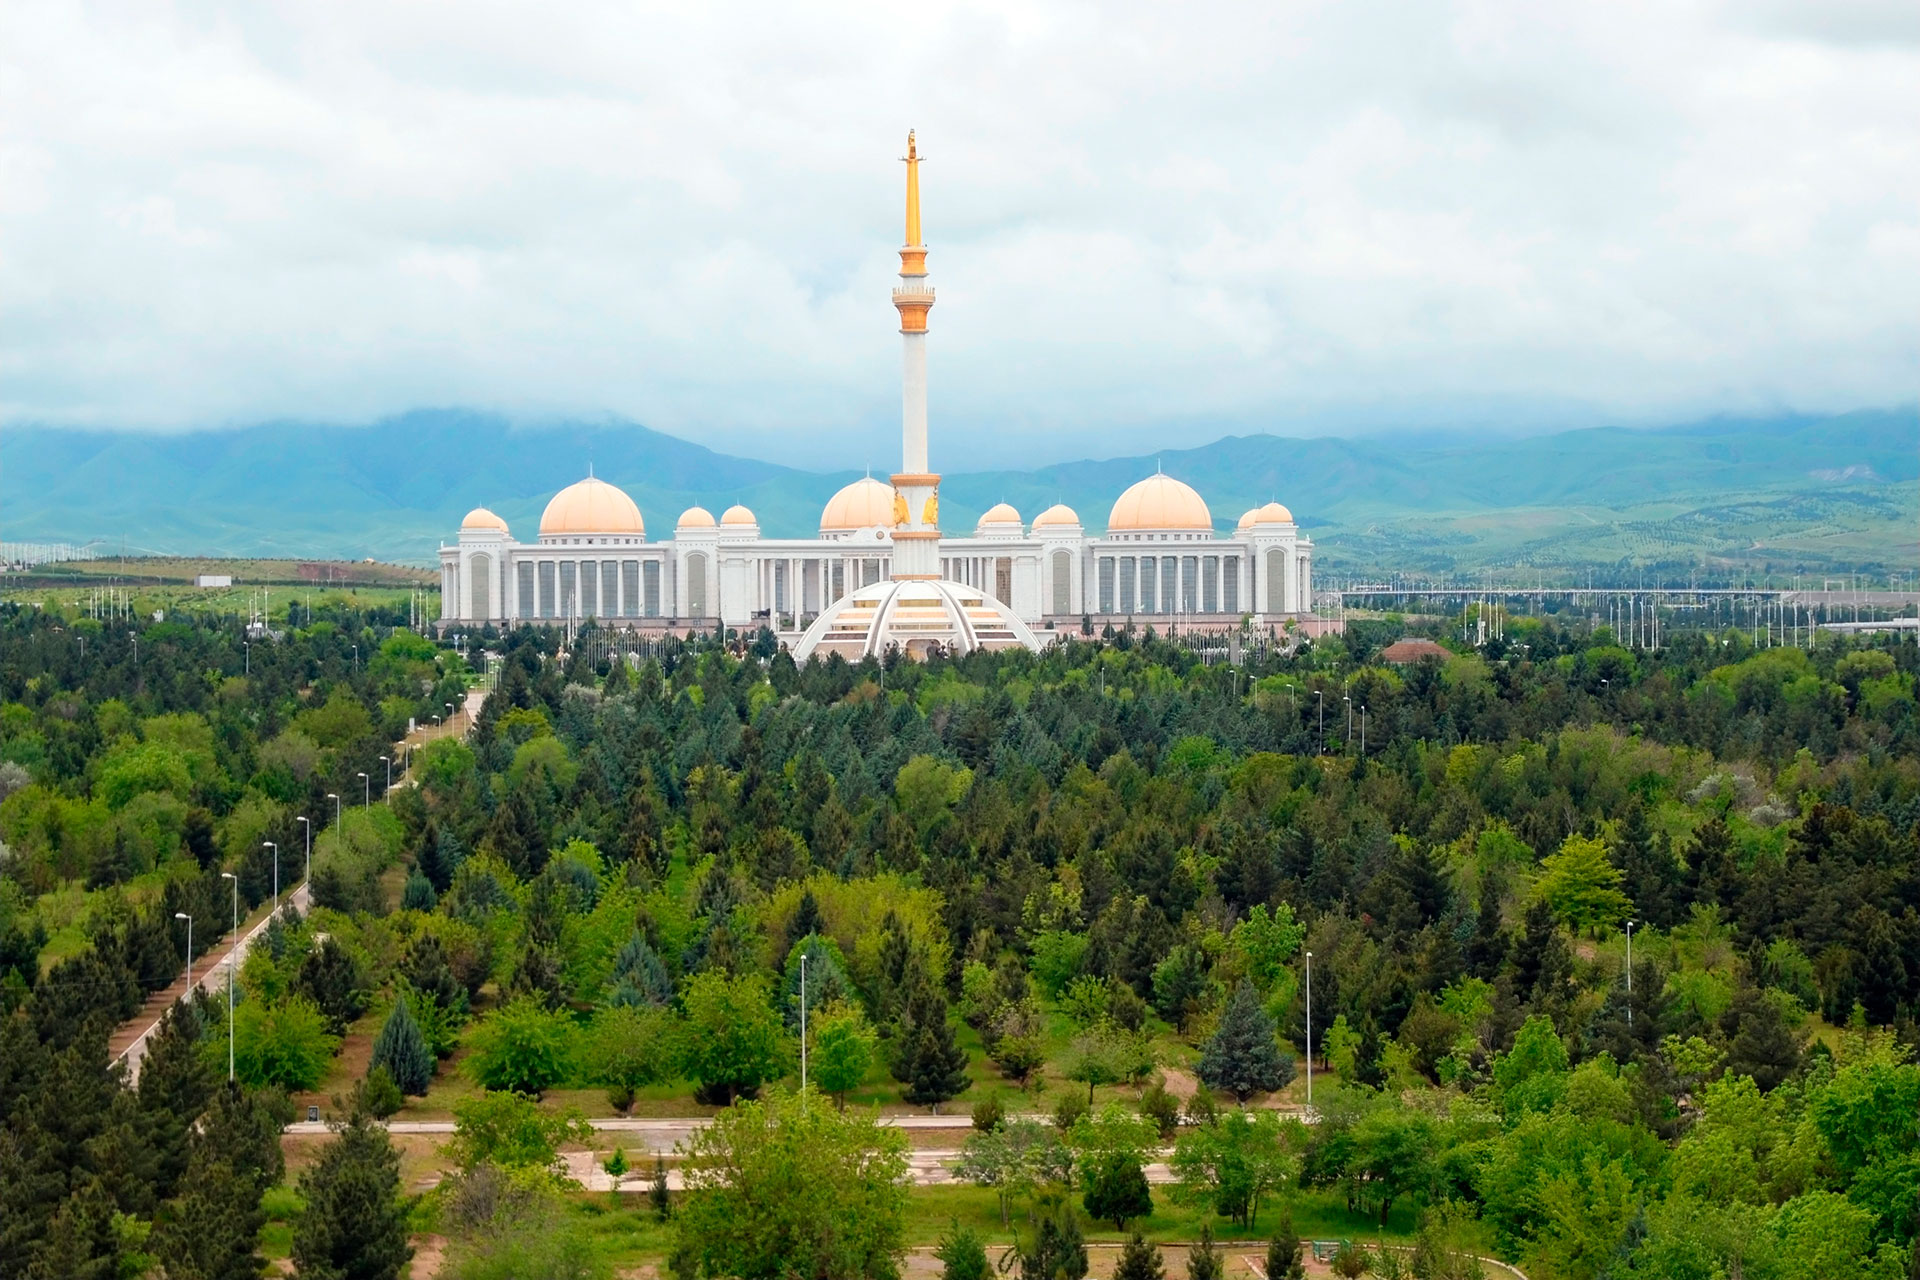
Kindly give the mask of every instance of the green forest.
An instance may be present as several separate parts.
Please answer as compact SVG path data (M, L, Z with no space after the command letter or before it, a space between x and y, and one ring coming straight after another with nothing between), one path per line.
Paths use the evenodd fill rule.
M1747 633L1673 630L1656 650L1624 648L1606 628L1515 617L1476 650L1415 619L1375 618L1288 652L1218 663L1151 631L1072 639L1041 652L797 667L769 634L631 643L531 629L472 637L466 651L406 630L406 603L361 610L337 599L269 634L216 614L115 626L50 610L0 605L0 1276L454 1278L1046 1276L1271 1276L1638 1278L1793 1280L1920 1275L1920 650L1908 640L1822 636L1814 648L1754 648ZM156 996L227 947L234 923L261 930L230 991L223 970L192 1000ZM1452 655L1394 667L1379 651L1408 633L1444 638ZM472 726L432 727L473 689L488 695ZM115 1048L154 1015L136 1079Z

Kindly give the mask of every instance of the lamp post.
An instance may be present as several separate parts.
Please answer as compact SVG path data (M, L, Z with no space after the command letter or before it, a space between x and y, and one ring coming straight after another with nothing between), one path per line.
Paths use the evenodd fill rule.
M334 801L336 813L336 828L340 825L341 819L341 803L340 796L336 793L327 793L326 798Z
M311 871L311 855L312 835L310 818L300 815L296 820L303 826L305 841L305 878L310 881Z
M263 841L263 847L273 850L273 884L272 911L277 914L278 906L278 849L277 842L271 841Z
M1317 717L1317 731L1320 741L1320 752L1324 754L1325 739L1324 734L1324 708L1323 691L1315 689Z
M1311 951L1305 951L1306 970L1305 993L1306 1015L1306 1063L1307 1103L1311 1107L1312 1097L1313 1065L1313 1052L1311 1006Z
M250 643L243 640L243 675L250 675Z
M365 772L358 772L356 776L363 782L363 809L370 808L370 782L369 775Z
M187 922L186 973L186 986L185 999L191 1001L193 988L192 975L192 963L193 959L192 942L192 916L183 912L175 912L174 917Z
M228 962L229 976L229 1083L234 1081L234 1007L239 943L237 901L237 877L234 873L222 872L222 877L232 883L232 905L233 935L230 941Z
M447 723L451 724L454 717L455 704L448 702L443 704L446 709L447 715Z
M1350 745L1353 737L1352 714L1353 709L1350 695L1343 694L1342 700L1345 705L1346 725L1346 740Z
M1361 708L1361 727L1360 750L1363 759L1365 755L1366 720L1367 709L1364 703Z
M808 955L804 950L801 955L800 976L800 1044L801 1089L803 1108L805 1105L808 1075L807 1030L807 1013L806 980Z
M386 764L386 777L385 792L390 792L392 785L392 760L390 756L384 755L378 758Z

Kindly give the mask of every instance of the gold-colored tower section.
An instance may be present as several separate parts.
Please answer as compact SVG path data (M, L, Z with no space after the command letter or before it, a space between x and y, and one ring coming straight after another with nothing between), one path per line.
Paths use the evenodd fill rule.
M938 474L930 472L928 448L926 349L928 313L935 301L934 290L927 284L926 247L922 239L917 140L910 130L906 156L906 197L905 242L901 249L900 285L892 291L892 301L899 315L902 340L902 467L891 479L895 490L892 569L894 579L935 579L939 577Z

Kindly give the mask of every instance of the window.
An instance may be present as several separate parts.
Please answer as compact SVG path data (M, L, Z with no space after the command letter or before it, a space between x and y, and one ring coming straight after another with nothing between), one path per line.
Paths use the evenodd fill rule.
M1206 556L1201 559L1202 566L1201 583L1202 589L1203 611L1210 614L1219 613L1219 574L1220 556Z
M1110 615L1114 610L1115 570L1113 557L1100 557L1098 563L1098 592L1099 612Z
M491 557L484 553L474 554L469 563L468 602L466 617L473 620L487 620L492 617L491 598Z
M1287 613L1284 590L1285 562L1284 552L1279 548L1269 549L1266 555L1265 611L1271 613Z
M1140 585L1139 608L1142 613L1151 614L1156 612L1156 558L1152 556L1145 556L1140 559L1139 581Z
M581 600L580 617L599 617L596 564L592 561L582 561L580 565L580 594Z
M531 619L536 616L535 610L536 602L534 576L534 564L530 561L523 560L517 563L517 616L522 619Z
M1176 583L1177 567L1176 558L1171 556L1159 556L1160 576L1159 607L1161 612L1169 614L1176 612Z
M1136 558L1132 556L1119 557L1119 569L1118 612L1131 613L1134 609L1137 597Z
M538 592L537 617L544 619L556 617L555 563L550 560L537 561Z
M578 602L576 591L576 563L570 560L559 562L559 596L558 617L571 618L577 616Z
M1071 554L1065 550L1056 550L1052 557L1052 612L1057 615L1068 614L1071 610Z
M1181 612L1192 614L1198 611L1198 581L1199 561L1197 556L1183 556L1181 560L1181 572L1183 580L1181 586Z
M707 558L704 553L692 553L686 558L688 611L691 617L702 618L707 617L707 587L706 576Z
M660 564L652 560L643 562L628 560L622 565L627 591L625 598L626 616L660 616Z
M1012 561L1010 557L1001 557L996 560L995 569L996 598L1004 603L1011 603L1011 593Z
M608 617L625 616L632 608L633 591L629 590L626 594L623 609L620 587L618 562L611 560L601 562L601 600L602 616Z
M1223 564L1223 579L1224 607L1226 612L1236 614L1240 612L1239 595L1240 557L1236 556L1225 557Z

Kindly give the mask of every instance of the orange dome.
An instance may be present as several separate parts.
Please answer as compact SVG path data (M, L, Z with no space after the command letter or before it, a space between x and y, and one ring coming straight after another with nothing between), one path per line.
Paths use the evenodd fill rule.
M644 523L637 505L620 489L591 476L560 491L548 504L541 519L539 532L542 537L584 534L608 534L644 537Z
M984 528L991 525L1021 525L1021 518L1017 510L1005 502L1000 502L991 507L982 515L977 523L977 528Z
M1108 531L1212 530L1212 520L1208 508L1197 492L1184 483L1164 474L1156 474L1137 483L1123 493L1110 512Z
M1237 528L1243 530L1255 525L1294 524L1294 519L1290 511L1284 506L1276 502L1269 502L1263 506L1249 510L1239 520Z
M694 506L682 513L678 520L676 527L681 529L712 528L716 523L712 514L702 507Z
M743 505L734 504L723 513L720 523L727 526L757 526L757 520L752 511Z
M1067 527L1078 526L1082 523L1076 512L1065 504L1056 504L1040 514L1032 524L1035 529L1043 527Z
M891 486L867 476L842 488L824 507L820 523L821 532L842 532L875 527L891 529L894 525L893 512L894 491Z
M464 530L486 530L497 531L503 534L508 533L508 526L504 520L487 508L477 507L468 513L464 518L460 527Z

